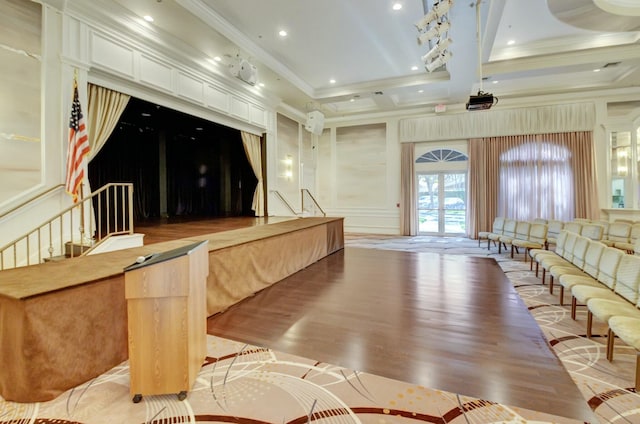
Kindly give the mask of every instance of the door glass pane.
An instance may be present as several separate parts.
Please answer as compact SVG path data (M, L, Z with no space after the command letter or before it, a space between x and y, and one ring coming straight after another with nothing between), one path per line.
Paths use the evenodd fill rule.
M418 174L418 218L419 222L418 231L421 233L439 233L438 216L439 199L438 184L438 174Z
M441 235L450 234L464 234L466 226L466 173L421 173L417 175L418 185L418 233L424 233Z
M443 189L444 195L444 232L448 234L459 234L465 232L466 224L466 173L452 173L450 174L444 174L444 185Z

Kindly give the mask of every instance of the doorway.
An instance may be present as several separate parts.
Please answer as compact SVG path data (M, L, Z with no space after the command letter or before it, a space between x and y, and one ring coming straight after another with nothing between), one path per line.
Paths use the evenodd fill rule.
M466 231L466 188L467 172L418 172L417 177L417 195L418 203L417 207L418 229L419 234L437 235L441 236L450 235L464 235Z

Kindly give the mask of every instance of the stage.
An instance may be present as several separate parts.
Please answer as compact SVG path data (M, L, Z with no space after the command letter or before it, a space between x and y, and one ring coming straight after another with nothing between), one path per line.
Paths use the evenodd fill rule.
M112 368L127 359L127 317L123 270L139 257L180 247L207 239L209 246L209 275L207 281L207 314L213 315L344 247L343 218L301 218L203 235L190 235L185 238L146 245L142 247L3 271L0 283L0 363L4 364L0 378L0 395L6 400L21 402L45 401Z

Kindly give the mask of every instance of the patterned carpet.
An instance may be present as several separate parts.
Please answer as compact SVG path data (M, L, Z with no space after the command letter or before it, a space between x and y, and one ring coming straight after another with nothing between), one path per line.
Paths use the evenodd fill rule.
M175 394L144 397L140 403L133 404L129 392L129 378L127 362L96 379L63 394L53 401L36 404L19 404L0 401L0 423L40 423L44 424L103 423L213 423L229 422L248 424L273 423L303 424L311 421L323 423L373 423L384 424L416 422L446 424L505 422L514 423L578 423L575 421L409 384L273 351L208 335L208 358L186 400L180 402Z
M486 240L479 248L477 241L464 238L447 238L423 236L409 237L400 237L347 234L345 238L345 245L355 247L398 250L416 252L430 252L495 258L519 294L542 329L550 345L572 377L588 403L602 423L640 423L640 395L636 394L634 388L635 362L636 351L617 340L613 363L606 360L606 324L594 320L592 339L586 338L586 307L579 307L576 321L572 320L570 314L570 295L565 294L565 306L559 306L558 288L553 295L549 294L548 285L542 285L540 280L524 261L524 254L516 254L513 260L507 252L498 253L497 248L492 246L491 250L486 249Z
M49 402L24 404L0 401L0 423L81 423L85 424L102 423L276 423L301 424L313 421L324 423L370 423L383 424L419 422L446 424L497 423L572 423L576 421L414 385L266 349L212 336L207 336L208 357L185 401L179 401L175 394L144 397L140 403L133 404L129 392L129 375L127 362ZM599 337L589 340L584 336L585 320L584 310L575 323L568 315L568 308L558 306L557 296L552 296L522 261L522 255L512 261L507 254L498 255L495 249L478 248L476 241L460 238L360 236L346 235L346 246L495 257L543 329L551 345L565 365L602 423L640 423L640 398L630 389L635 368L634 351L618 343L614 363L609 363L604 357L606 338ZM594 326L594 334L604 334L604 325Z

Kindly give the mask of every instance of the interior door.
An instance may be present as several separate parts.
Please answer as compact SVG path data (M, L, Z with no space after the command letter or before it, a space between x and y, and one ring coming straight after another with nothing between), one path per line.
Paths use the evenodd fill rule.
M431 173L417 173L418 225L419 234L442 235L458 235L465 234L466 226L466 172L435 172Z

